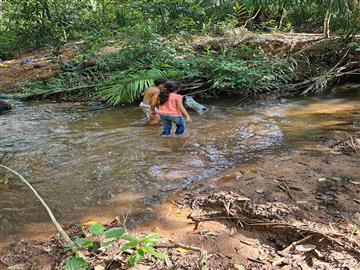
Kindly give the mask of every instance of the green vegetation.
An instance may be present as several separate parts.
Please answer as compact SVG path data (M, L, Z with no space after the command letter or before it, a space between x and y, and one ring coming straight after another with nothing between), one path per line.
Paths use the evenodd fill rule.
M154 246L158 241L159 234L149 234L139 239L127 234L125 229L121 227L117 227L107 230L100 224L94 224L89 227L88 232L90 234L88 238L80 238L78 235L75 239L73 244L66 246L65 251L70 251L75 255L70 256L65 266L65 270L84 270L89 269L89 265L81 255L81 251L86 249L91 253L95 255L99 252L100 249L105 250L115 244L119 249L119 254L126 254L126 260L129 266L133 266L140 263L147 256L153 257L160 260L165 260L165 255L157 250ZM98 240L97 241L89 239L89 238Z
M63 44L73 41L82 41L82 51L71 61L58 63L63 73L49 82L29 82L22 87L21 97L28 98L58 96L69 97L100 98L114 105L131 102L137 99L140 92L153 83L155 77L162 76L182 80L185 84L184 93L192 92L215 96L220 93L246 95L258 95L282 92L287 84L307 80L315 85L302 85L302 89L309 87L306 92L316 92L322 89L333 80L334 72L327 72L333 67L334 63L327 63L320 68L309 66L314 69L313 80L304 71L304 57L272 56L265 54L256 46L245 43L235 47L225 43L216 44L206 43L200 47L194 44L195 37L225 37L238 27L245 27L252 31L278 31L282 32L301 31L341 35L348 41L360 30L360 0L320 0L180 0L158 0L154 1L136 0L71 0L67 1L51 0L1 0L0 5L0 58L7 58L39 48L51 47L54 55L58 55ZM99 54L102 47L113 47L113 53ZM335 61L339 61L343 55L341 49L338 55L334 55Z
M10 184L11 180L10 178L6 177L2 178L0 180L0 185L6 185Z
M251 17L257 14L255 20L251 23L253 28L261 30L274 28L282 30L289 30L311 32L322 32L325 23L333 33L354 33L359 30L359 22L360 2L356 0L208 0L158 0L154 1L138 0L71 0L67 1L51 0L1 0L0 5L0 35L1 39L0 58L12 56L18 52L50 45L58 45L73 40L84 39L88 41L111 38L120 33L147 28L156 33L163 35L183 32L190 33L198 33L221 32L229 28L242 25Z

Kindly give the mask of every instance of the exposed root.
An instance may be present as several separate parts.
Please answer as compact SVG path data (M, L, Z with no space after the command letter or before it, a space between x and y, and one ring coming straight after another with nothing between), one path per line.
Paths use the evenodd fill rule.
M357 155L359 153L360 149L360 138L356 137L353 136L346 132L345 131L343 136L339 135L334 135L334 142L330 143L329 147L336 151L340 152L344 154L353 154Z
M219 192L198 200L198 204L203 211L197 211L197 215L192 215L193 220L200 222L204 220L218 219L219 217L223 217L235 221L236 223L249 228L261 227L266 228L267 233L270 230L279 235L289 234L296 237L301 236L302 238L292 243L286 248L282 250L283 254L287 253L293 246L306 241L310 239L333 245L336 250L343 250L355 255L360 259L360 247L359 242L355 240L339 229L335 230L333 226L330 227L307 221L298 208L290 207L277 203L256 204L250 201L246 201L242 200L243 196L230 192ZM299 218L303 220L299 222Z

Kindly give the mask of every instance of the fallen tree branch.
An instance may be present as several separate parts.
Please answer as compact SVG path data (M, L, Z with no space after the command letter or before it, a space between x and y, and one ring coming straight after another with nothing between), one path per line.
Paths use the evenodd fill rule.
M258 15L261 10L261 8L259 8L253 17L251 17L245 21L244 25L243 26L245 29L247 25L250 21L255 19Z

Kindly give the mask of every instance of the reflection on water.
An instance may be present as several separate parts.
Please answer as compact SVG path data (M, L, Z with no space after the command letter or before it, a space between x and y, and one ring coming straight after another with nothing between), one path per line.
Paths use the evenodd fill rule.
M60 221L78 220L89 212L108 210L113 215L119 215L131 205L141 219L151 218L151 209L167 198L168 194L199 180L217 175L226 168L255 159L268 151L290 147L294 144L312 140L326 131L341 126L351 127L359 116L358 100L352 96L344 98L335 98L271 101L265 101L248 104L234 104L227 101L220 101L215 104L212 112L202 116L193 115L193 121L185 138L175 138L163 139L160 135L160 127L151 127L143 124L143 114L139 108L132 106L115 109L93 110L99 108L93 105L40 103L36 104L19 103L15 110L0 117L1 138L0 143L0 155L6 164L18 171L29 180L49 204ZM48 219L45 212L29 191L23 185L16 184L0 188L0 200L1 236L5 237L9 232L19 229L21 225L32 222L46 222ZM0 178L5 175L0 171Z

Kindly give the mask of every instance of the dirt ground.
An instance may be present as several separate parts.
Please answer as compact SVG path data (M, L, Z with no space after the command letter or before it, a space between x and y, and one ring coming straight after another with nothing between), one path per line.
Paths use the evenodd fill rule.
M131 234L140 236L152 232L158 232L162 237L157 249L167 254L168 258L165 262L160 263L150 258L132 269L298 269L360 269L360 239L359 235L360 217L359 138L352 137L352 144L347 144L337 136L334 140L325 140L321 142L316 152L301 150L268 156L259 162L230 169L220 177L207 180L179 193L173 194L172 199L157 209L157 218L153 221L143 224ZM0 255L1 269L62 269L66 256L59 241L54 238L50 241L26 241L13 244L2 251ZM103 252L95 258L91 256L87 258L94 266L109 264L109 253ZM107 269L127 269L124 258L116 257ZM73 225L68 228L69 235L82 235L84 231L77 225ZM110 227L122 225L120 218L105 226Z
M24 55L18 58L0 63L0 92L11 94L16 92L21 83L30 80L37 80L46 82L61 72L58 63L60 61L67 61L71 59L77 54L81 44L76 43L72 43L64 46L60 51L58 55L54 55L52 49L45 49L37 51L33 53Z

